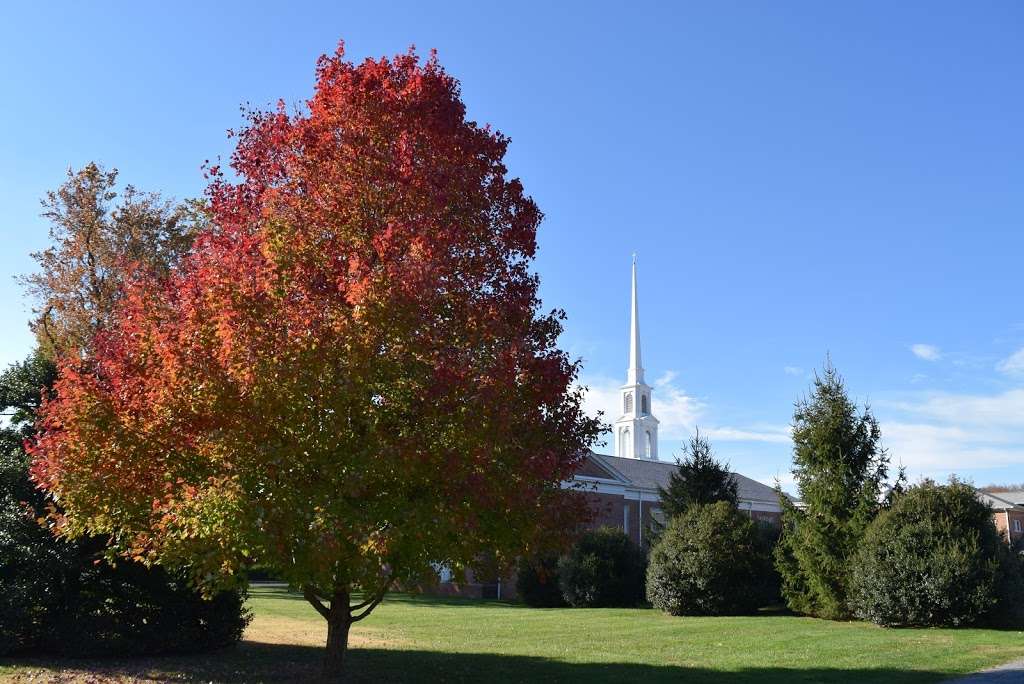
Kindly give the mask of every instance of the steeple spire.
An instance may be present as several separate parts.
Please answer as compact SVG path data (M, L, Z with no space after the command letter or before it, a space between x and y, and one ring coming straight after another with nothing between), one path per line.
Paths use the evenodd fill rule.
M651 398L652 388L644 382L644 371L641 358L636 263L636 256L634 253L632 268L631 310L629 364L626 384L620 388L622 403L622 415L615 423L615 436L616 454L621 457L657 460L657 435L658 421L651 413Z
M627 373L627 385L640 384L644 382L641 354L639 323L636 265L636 253L633 253L632 274L631 311L630 335L629 367Z

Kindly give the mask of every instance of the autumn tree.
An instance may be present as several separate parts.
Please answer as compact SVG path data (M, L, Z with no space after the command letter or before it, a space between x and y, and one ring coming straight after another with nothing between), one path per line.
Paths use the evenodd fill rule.
M326 675L341 672L350 625L371 613L391 587L431 576L433 562L463 569L483 556L508 562L529 548L545 523L567 531L581 507L561 489L600 428L582 412L576 365L556 345L562 313L540 313L537 276L530 270L541 212L502 163L509 139L467 119L458 84L436 61L409 54L353 65L340 50L318 62L315 92L302 111L253 111L238 138L231 181L214 168L208 194L212 223L197 235L192 250L166 279L133 278L119 296L113 323L97 335L89 362L63 359L55 397L43 407L43 432L34 446L34 476L65 508L58 525L65 536L110 533L114 551L146 562L189 566L196 581L210 589L235 581L241 568L257 560L288 580L328 622Z
M83 536L71 541L56 537L38 521L60 504L33 486L29 476L29 459L24 450L25 440L33 435L36 412L57 376L54 362L38 351L0 372L0 442L0 597L0 658L16 654L80 655L137 655L145 653L198 652L225 646L239 641L250 617L240 590L225 590L207 599L198 593L183 572L122 560L115 565L102 562L107 540L102 537Z
M69 169L64 184L43 198L43 215L50 223L51 247L32 254L40 269L20 279L36 302L32 327L44 352L49 355L68 353L81 355L90 349L93 338L112 316L123 282L144 272L164 276L189 247L192 236L206 219L202 203L193 201L176 204L153 193L143 192L128 184L118 196L116 169L108 170L95 163L89 163L77 171Z
M791 610L828 619L847 618L850 613L848 602L851 560L865 531L883 506L883 490L887 477L889 459L880 444L882 430L868 407L859 408L848 396L842 377L829 361L820 375L816 373L811 393L796 404L793 422L793 474L798 490L799 508L779 490L779 499L783 508L781 537L775 549L776 565L782 579L782 593Z
M709 440L697 430L684 448L683 456L677 462L677 468L671 473L667 488L659 488L661 506L666 516L670 518L683 514L692 506L698 504L710 504L720 501L724 501L735 507L738 500L738 482L727 465L717 460Z

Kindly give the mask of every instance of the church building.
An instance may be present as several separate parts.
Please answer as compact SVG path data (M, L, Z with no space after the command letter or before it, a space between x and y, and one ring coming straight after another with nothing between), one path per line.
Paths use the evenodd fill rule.
M642 544L654 521L662 522L658 487L667 488L672 472L677 468L674 460L659 459L658 434L659 422L653 413L652 394L654 388L645 382L641 350L636 263L634 258L632 270L631 305L629 340L629 362L625 383L620 389L621 415L613 422L612 441L615 456L590 452L573 479L585 492L594 514L592 525L621 527L634 542ZM781 509L775 489L734 472L738 487L739 508L756 520L769 524L779 525Z
M641 353L636 264L634 259L632 271L631 310L629 340L629 363L625 383L620 389L621 415L614 421L611 442L614 446L614 456L591 451L585 457L571 482L564 483L582 491L593 513L589 527L611 526L621 529L637 544L644 545L648 540L654 522L664 522L660 505L659 487L667 488L671 474L678 468L674 460L661 460L659 456L658 431L659 422L653 412L652 395L654 388L645 382ZM739 509L758 521L773 525L780 525L781 508L774 488L733 472L737 482ZM432 590L442 594L492 598L515 599L515 579L508 577L483 583L469 573L466 582L456 584L448 568L439 567L440 584Z

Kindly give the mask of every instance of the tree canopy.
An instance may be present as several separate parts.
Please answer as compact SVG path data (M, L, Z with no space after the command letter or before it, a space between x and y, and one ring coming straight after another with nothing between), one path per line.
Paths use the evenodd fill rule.
M189 566L196 581L208 589L229 584L255 559L296 585L328 622L328 670L340 670L350 623L366 616L396 582L416 581L433 572L432 563L469 566L485 551L510 562L546 530L570 530L582 506L561 489L601 427L582 412L577 365L556 346L563 314L539 312L538 278L530 269L541 212L502 163L509 140L467 119L458 84L433 57L423 62L413 53L352 65L340 50L318 61L315 92L302 111L252 111L231 158L235 181L210 167L210 224L196 234L192 249L165 277L133 277L119 294L113 320L94 337L88 359L63 358L55 398L43 406L43 431L34 447L34 479L63 502L58 524L64 535L110 534L116 552L149 562Z
M690 439L684 450L682 458L678 460L677 469L671 473L667 488L659 488L661 507L667 517L671 518L685 513L691 506L701 504L711 504L723 500L735 508L738 500L738 483L726 464L718 462L708 439L697 431Z
M37 304L32 326L44 353L50 355L87 353L95 336L110 320L126 280L145 275L163 277L188 249L193 235L206 222L202 202L189 201L176 205L154 193L143 192L130 185L124 188L118 202L117 169L107 170L92 161L77 171L69 169L64 183L43 199L43 215L50 223L51 247L32 254L40 269L20 279Z

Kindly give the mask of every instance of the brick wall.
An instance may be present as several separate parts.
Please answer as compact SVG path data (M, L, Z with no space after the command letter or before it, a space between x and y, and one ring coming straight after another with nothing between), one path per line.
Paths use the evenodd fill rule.
M994 511L993 517L998 531L1005 537L1009 530L1009 537L1011 541L1016 542L1024 537L1024 510Z
M636 500L628 500L619 495L587 492L586 497L593 515L592 521L586 526L590 529L606 526L622 529L627 525L626 533L634 543L646 542L649 538L649 532L654 522L653 514L655 510L660 510L660 506L653 502L643 502L642 508L643 516L643 522L640 515L640 502Z

